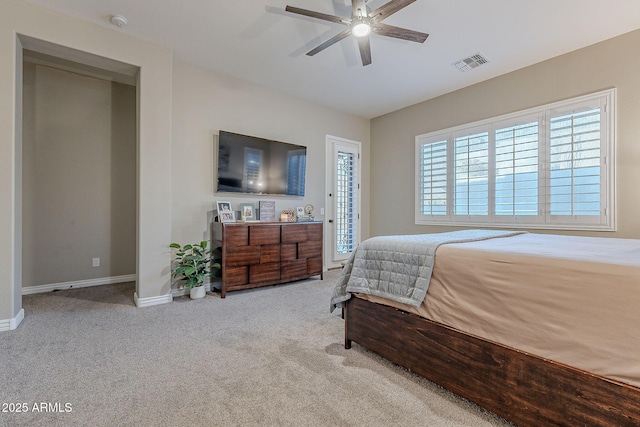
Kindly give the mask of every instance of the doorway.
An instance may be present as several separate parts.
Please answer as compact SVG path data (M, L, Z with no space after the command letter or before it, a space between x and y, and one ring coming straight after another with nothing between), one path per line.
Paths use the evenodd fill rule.
M136 280L137 228L137 69L131 66L127 75L108 70L109 60L73 51L73 59L86 59L90 65L65 59L66 48L56 47L53 52L61 56L46 53L49 46L44 42L22 37L24 63L22 74L23 86L22 125L22 294L26 294ZM93 65L105 65L106 69Z
M328 266L336 266L348 259L360 242L360 191L361 173L360 160L362 143L332 136L327 136L326 143L327 186L326 203L327 208L326 257Z

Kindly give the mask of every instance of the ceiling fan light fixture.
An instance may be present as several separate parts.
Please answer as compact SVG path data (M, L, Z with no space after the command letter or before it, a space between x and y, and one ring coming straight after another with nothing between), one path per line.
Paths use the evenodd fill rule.
M363 37L368 36L371 32L372 29L369 21L363 18L358 18L353 21L351 30L352 34L356 37Z
M347 19L342 17L286 5L285 11L292 13L347 26L344 30L330 38L306 53L307 56L313 56L351 35L357 38L357 43L363 66L371 64L371 49L369 35L373 32L379 35L420 43L426 40L429 34L384 24L380 22L396 12L415 2L417 0L390 0L370 13L366 4L368 0L351 0L352 10L351 18Z

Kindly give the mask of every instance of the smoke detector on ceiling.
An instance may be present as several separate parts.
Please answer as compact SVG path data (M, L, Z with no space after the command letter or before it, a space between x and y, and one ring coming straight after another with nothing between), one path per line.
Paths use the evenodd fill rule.
M128 21L124 16L118 15L112 15L110 19L110 22L114 25L118 27L123 28L127 26L128 22Z
M478 53L465 58L460 60L452 64L461 71L465 72L478 67L489 62L487 58L480 53Z

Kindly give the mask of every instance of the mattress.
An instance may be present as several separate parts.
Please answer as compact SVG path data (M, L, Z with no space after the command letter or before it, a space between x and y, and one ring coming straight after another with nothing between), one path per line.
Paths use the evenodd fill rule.
M421 306L413 307L369 295L357 294L360 298L395 307L450 326L473 335L635 386L640 387L640 240L533 234L523 234L510 237L465 243L448 244L438 247L429 289Z

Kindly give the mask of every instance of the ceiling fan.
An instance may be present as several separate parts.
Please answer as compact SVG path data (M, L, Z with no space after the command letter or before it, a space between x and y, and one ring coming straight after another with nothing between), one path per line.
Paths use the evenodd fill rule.
M392 0L370 13L366 6L366 0L352 0L352 14L350 19L340 17L290 6L286 6L285 11L324 20L348 26L348 28L311 50L306 55L313 56L350 35L356 37L358 44L363 66L371 64L371 53L369 35L376 34L421 43L427 39L428 34L384 24L381 21L417 0Z

